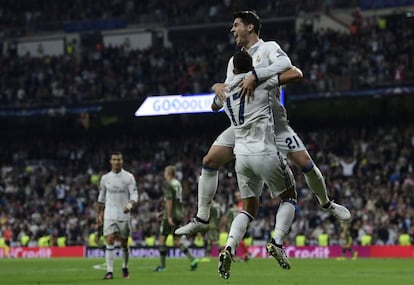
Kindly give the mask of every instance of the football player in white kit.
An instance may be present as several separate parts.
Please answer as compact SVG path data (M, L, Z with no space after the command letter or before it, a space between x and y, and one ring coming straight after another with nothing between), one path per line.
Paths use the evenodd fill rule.
M342 221L348 221L351 217L349 210L345 207L329 200L324 179L320 171L311 158L300 138L289 125L285 108L281 105L278 95L278 87L282 84L292 82L302 77L301 71L293 67L289 58L276 42L272 41L264 42L259 36L261 26L260 19L254 11L240 11L233 15L233 25L231 30L237 45L248 52L253 59L254 72L242 81L242 94L252 98L254 87L267 80L271 80L274 84L273 96L270 96L273 111L277 146L280 152L301 169L305 176L306 181L309 187L316 196L321 207ZM196 216L186 225L176 230L176 234L181 235L193 234L200 231L208 230L209 206L216 192L218 183L218 169L223 165L234 158L233 150L235 138L233 128L229 127L219 135L203 159L202 168L198 189L198 210ZM228 63L226 79L224 83L217 83L213 85L213 91L218 95L215 99L215 103L220 106L220 101L224 98L227 91L226 87L234 77L233 70L233 59L231 58ZM284 75L288 72L292 73L283 79Z
M130 235L130 211L136 205L138 198L138 194L136 185L136 181L133 174L123 169L123 155L119 152L113 152L110 159L111 171L103 175L100 181L100 188L98 200L97 225L103 225L103 233L106 243L105 258L106 260L107 272L103 279L113 279L114 247L115 241L118 237L121 243L122 253L122 270L123 278L129 278L128 263L129 256L128 239Z
M240 84L249 71L253 70L252 57L245 51L239 51L233 57L235 75L229 85L224 104L224 109L232 124L235 136L234 152L236 159L235 169L244 209L233 219L225 248L219 253L219 275L226 280L230 277L230 267L235 250L243 237L249 224L256 216L259 206L259 200L263 187L263 182L267 185L272 197L280 196L282 200L277 212L276 217L274 236L267 246L268 251L278 261L280 266L285 269L290 269L290 263L282 247L283 239L289 230L294 218L296 201L297 197L293 175L285 159L279 152L276 146L273 117L268 98L273 95L266 89L268 81L259 85L254 92L254 99L249 102L247 96L240 96Z

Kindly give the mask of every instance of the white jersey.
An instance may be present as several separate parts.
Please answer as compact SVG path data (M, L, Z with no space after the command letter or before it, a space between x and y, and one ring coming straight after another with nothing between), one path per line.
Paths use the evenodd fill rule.
M247 50L246 50L251 56L253 60L253 65L260 83L266 81L262 87L269 90L269 96L271 107L274 117L274 126L277 135L285 130L288 125L288 122L286 110L281 104L279 98L279 88L275 86L274 79L276 75L284 72L292 67L291 61L287 55L275 41L268 41L266 42L261 39L260 40ZM228 63L227 72L225 83L230 84L234 77L233 71L234 67L233 62L233 58L231 58Z
M254 92L254 99L247 103L247 96L241 97L239 95L240 90L239 83L245 78L246 74L238 74L233 79L228 86L229 90L226 100L224 103L224 109L229 118L234 130L235 138L234 155L259 155L277 153L273 123L273 117L269 105L269 92L260 86L257 87Z
M136 201L138 200L138 195L135 178L131 173L123 169L118 173L111 171L103 175L100 182L100 189L98 198L98 202L105 204L104 217L105 220L108 219L121 221L130 219L130 213L123 213L124 209L131 200Z
M260 40L247 51L252 57L254 66L259 82L264 82L255 89L254 98L250 103L243 103L237 95L239 90L231 90L236 85L239 78L233 74L234 66L232 57L228 65L226 81L230 90L225 104L226 111L232 122L231 129L235 132L225 131L221 139L228 142L233 132L235 144L234 151L236 155L236 163L235 167L240 191L243 199L260 195L263 188L263 182L268 185L272 198L277 196L294 185L293 175L284 158L278 153L273 115L271 111L270 98L276 98L277 87L273 89L272 78L292 67L290 60L276 42L266 42ZM243 124L239 125L234 124L243 117ZM231 108L236 109L236 113L228 107L229 103ZM219 138L215 143L220 145Z
M282 51L277 43L273 42L266 42L260 40L247 51L252 57L256 73L260 82L267 80L260 86L269 91L269 98L270 108L273 114L273 124L276 136L276 144L279 151L286 157L288 153L305 150L307 149L300 138L289 125L286 109L281 104L279 98L279 88L276 87L276 79L274 75L282 73L292 67L290 60L286 54ZM235 143L235 138L233 126L230 126L215 140L214 145L230 147L234 147ZM231 84L234 77L233 70L233 57L228 61L226 84Z

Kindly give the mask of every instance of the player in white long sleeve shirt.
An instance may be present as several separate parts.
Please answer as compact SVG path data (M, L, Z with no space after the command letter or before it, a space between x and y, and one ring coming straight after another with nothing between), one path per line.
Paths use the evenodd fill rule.
M241 96L240 82L245 78L246 73L234 75L228 86L229 91L226 95L224 106L225 111L229 118L233 128L235 136L234 153L236 157L236 171L238 184L243 204L243 209L233 220L226 245L219 255L219 273L222 278L229 279L231 261L237 247L244 235L250 222L255 218L259 205L259 200L263 187L263 182L267 185L272 197L280 196L282 201L276 216L275 233L278 244L273 241L267 245L268 251L278 262L283 269L290 269L290 263L286 256L281 244L283 238L288 231L294 219L296 199L296 194L293 176L285 160L278 151L275 141L276 137L274 132L273 117L269 102L270 94L266 88L266 83L259 85L254 92L254 100L247 102L246 96ZM234 73L247 72L253 69L251 56L246 52L242 51L235 54L234 59Z
M305 179L309 187L315 194L322 208L328 211L341 220L349 220L351 216L349 210L342 206L329 200L324 179L320 171L311 158L300 138L289 125L285 108L280 103L278 89L279 85L288 83L299 79L303 76L300 71L292 66L289 58L276 42L265 42L259 38L259 34L261 26L260 19L254 11L241 11L233 15L234 20L231 30L237 45L248 52L252 57L255 71L243 80L241 93L249 97L253 95L254 87L266 80L272 80L274 86L270 100L274 117L276 137L276 143L280 152L301 169L305 175ZM198 194L198 210L195 218L186 225L177 230L175 234L191 234L208 229L209 205L216 192L218 183L218 169L223 165L233 159L233 150L235 138L233 128L229 127L219 135L203 159L203 165L199 181ZM232 72L233 68L232 57L228 64L226 79L224 83L217 83L213 85L213 91L218 95L213 105L220 105L220 98L224 98L227 91L227 86L234 76ZM283 75L290 72L294 74L282 80Z
M123 169L123 155L119 152L113 152L110 159L111 171L103 175L100 181L100 189L98 199L98 212L97 221L98 225L103 225L103 234L105 238L106 244L105 256L106 260L107 272L104 279L113 279L114 245L116 239L119 238L121 242L123 264L122 265L122 273L124 278L129 278L128 263L129 256L128 239L130 235L130 211L138 201L138 195L135 178L133 174Z
M241 89L239 85L247 75L247 73L238 73L233 77L228 86L229 91L223 104L224 109L230 120L235 136L235 143L233 151L237 159L237 155L257 155L274 154L278 152L275 142L275 138L273 118L272 112L270 108L269 101L270 94L266 88L266 83L262 84L255 89L255 99L248 101L247 96L240 96ZM239 68L235 68L235 70L241 69L242 71L248 69L248 59L251 59L247 52L242 51L235 54L235 60L240 61Z

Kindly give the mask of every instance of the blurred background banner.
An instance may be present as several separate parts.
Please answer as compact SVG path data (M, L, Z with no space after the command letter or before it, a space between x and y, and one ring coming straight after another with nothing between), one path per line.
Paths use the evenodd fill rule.
M165 115L197 113L201 113L212 112L211 107L212 101L213 103L214 94L190 94L188 95L181 95L159 96L151 96L146 98L142 104L135 113L135 116L139 117L142 116L156 116Z
M0 248L0 258L51 258L74 257L99 258L105 258L105 253L104 248L100 248L77 246L69 247L13 247L9 249ZM414 246L355 246L354 248L358 253L358 258L414 258ZM302 247L290 246L286 246L286 252L289 258L305 258L318 259L335 258L341 256L341 246L328 246L324 247L318 246L306 246ZM135 258L155 258L159 257L159 252L157 247L138 247L134 246L130 248L130 257ZM264 246L249 246L248 248L252 258L269 258ZM191 247L190 249L193 255L197 258L206 257L204 248ZM167 254L169 257L180 258L184 257L179 248L170 248ZM213 246L211 256L218 256L219 250ZM121 251L118 247L115 252L116 257L121 257ZM236 256L243 256L236 252Z

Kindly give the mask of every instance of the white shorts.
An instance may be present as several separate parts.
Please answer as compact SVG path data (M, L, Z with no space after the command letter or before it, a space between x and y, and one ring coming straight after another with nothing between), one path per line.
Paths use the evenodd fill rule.
M130 222L125 220L126 221L123 221L106 219L104 220L103 235L106 236L113 234L120 236L123 239L128 239L130 234Z
M235 136L234 129L231 127L229 127L221 133L216 139L213 144L214 145L229 147L234 148L235 144Z
M286 126L284 130L276 134L276 144L279 152L281 152L283 156L287 157L288 153L301 151L306 150L306 148L300 137L296 133L290 126ZM216 139L213 144L214 145L229 147L234 148L235 144L235 135L234 131L232 127L229 127L221 133Z
M294 177L290 169L287 165L285 158L278 154L268 154L266 155L259 155L255 156L249 155L237 155L236 157L235 168L240 192L243 199L251 197L259 197L262 191L264 182L268 187L272 198L276 197L288 189L295 185Z
M276 135L276 144L279 152L281 152L286 158L288 153L302 151L306 150L306 148L304 144L301 139L296 133L290 126L286 126L286 128L282 131L278 132Z

